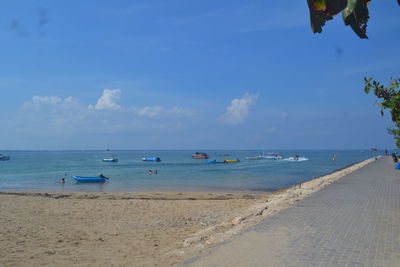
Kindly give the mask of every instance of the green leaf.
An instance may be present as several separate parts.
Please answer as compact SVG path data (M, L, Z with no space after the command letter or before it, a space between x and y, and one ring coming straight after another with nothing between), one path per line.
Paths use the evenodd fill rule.
M367 5L370 0L348 0L347 6L342 12L342 17L346 25L351 27L356 34L362 39L368 39L368 36L366 35L367 25L369 17L369 13Z
M346 22L346 20L354 11L357 5L358 0L348 0L346 8L342 11L342 17L345 22Z
M391 109L395 107L395 103L390 101L385 101L380 104L380 105L385 108Z

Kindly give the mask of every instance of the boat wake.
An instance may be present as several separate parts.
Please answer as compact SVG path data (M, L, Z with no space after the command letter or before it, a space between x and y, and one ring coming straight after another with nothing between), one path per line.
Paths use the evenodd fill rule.
M297 162L305 161L308 161L309 159L305 157L290 157L288 158L281 159L284 161Z

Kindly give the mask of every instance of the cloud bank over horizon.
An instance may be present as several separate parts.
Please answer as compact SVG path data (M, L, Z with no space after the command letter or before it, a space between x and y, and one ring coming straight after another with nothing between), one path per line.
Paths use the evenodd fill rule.
M97 101L95 105L90 104L86 105L77 98L71 96L64 98L56 96L33 96L30 101L24 103L20 108L17 116L11 123L15 129L20 129L21 132L32 132L36 134L60 134L64 135L80 133L93 133L97 132L108 133L129 133L140 132L151 129L165 129L172 130L184 127L188 119L194 117L196 113L186 108L175 106L170 108L161 106L129 107L124 107L117 102L121 99L122 90L118 89L104 89L103 93Z

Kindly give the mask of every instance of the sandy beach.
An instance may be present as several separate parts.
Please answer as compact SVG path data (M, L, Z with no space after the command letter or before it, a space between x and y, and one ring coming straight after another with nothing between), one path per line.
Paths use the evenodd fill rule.
M236 234L315 192L374 160L370 159L331 174L277 192L260 194L198 193L189 192L147 193L48 193L18 192L0 192L0 266L157 266L169 266L179 263L206 248L216 244Z

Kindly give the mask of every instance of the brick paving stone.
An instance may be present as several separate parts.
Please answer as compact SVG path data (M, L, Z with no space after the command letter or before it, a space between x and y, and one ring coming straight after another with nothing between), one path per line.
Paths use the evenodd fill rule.
M382 158L346 176L309 197L263 221L237 237L224 244L211 249L196 258L180 265L184 266L347 266L351 267L370 266L400 266L400 171L394 170L393 163L389 157Z

